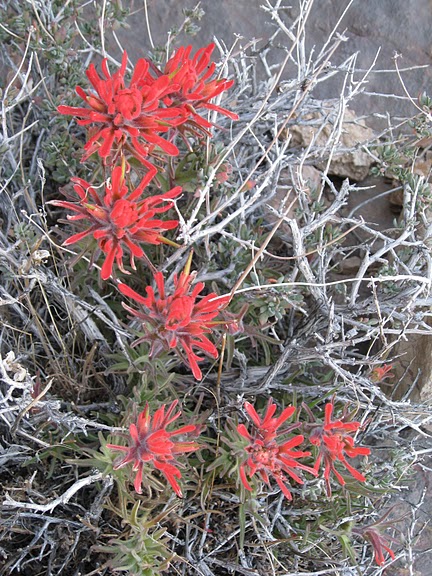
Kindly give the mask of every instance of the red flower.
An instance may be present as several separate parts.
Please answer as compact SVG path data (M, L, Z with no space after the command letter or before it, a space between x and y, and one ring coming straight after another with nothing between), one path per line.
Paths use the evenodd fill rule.
M170 220L164 221L153 218L157 214L165 212L171 208L172 204L170 200L178 196L181 192L181 187L176 187L164 194L150 196L144 199L139 200L144 188L149 181L150 175L146 176L135 190L129 191L124 179L124 167L118 166L112 170L111 184L106 185L103 198L99 196L98 192L87 182L79 178L73 178L74 189L79 198L79 202L75 203L67 201L51 201L51 204L72 210L78 214L68 217L69 220L87 220L91 223L87 229L72 236L64 242L65 246L70 245L89 235L97 239L100 250L107 255L101 271L101 277L105 280L111 276L113 265L115 260L120 270L127 273L122 266L124 247L130 251L130 265L135 269L134 257L141 258L145 256L140 244L145 243L151 244L170 243L160 234L164 231L175 228L178 224L178 220Z
M129 429L130 433L130 447L108 444L108 448L124 452L125 456L114 466L115 471L133 461L133 470L137 472L134 483L134 488L138 493L142 493L142 486L143 466L150 461L156 469L162 472L178 496L182 497L181 489L176 479L182 477L175 458L179 454L196 451L200 447L195 441L183 442L176 442L171 439L175 436L198 431L198 426L190 424L170 432L165 429L180 416L181 412L173 413L179 401L175 399L165 413L165 404L154 413L153 418L149 415L149 407L147 403L144 410L139 416L136 424L131 424Z
M346 456L353 458L359 455L365 456L370 454L370 450L365 447L354 447L354 440L350 435L358 430L361 425L359 422L345 422L341 420L332 421L332 415L334 407L333 401L325 405L325 415L324 426L316 427L311 434L309 439L312 444L319 447L319 454L314 467L317 472L322 461L324 462L324 476L327 488L327 494L331 497L330 475L332 471L342 486L345 484L345 480L335 467L335 462L340 461L353 477L362 482L366 480L364 476L350 465L346 460Z
M273 477L287 499L292 501L292 495L287 485L288 480L285 473L298 483L303 484L303 481L293 469L300 469L305 470L315 475L317 474L313 469L300 463L296 459L308 456L312 453L291 450L302 443L305 438L300 434L282 443L278 443L278 437L284 436L288 430L277 431L280 427L295 412L295 408L291 406L284 409L279 417L275 418L273 416L276 410L276 406L270 397L263 419L258 415L254 407L248 402L244 402L244 407L249 417L255 425L255 431L253 435L249 433L244 424L240 424L237 428L238 433L249 441L249 445L245 449L248 456L240 466L240 477L243 485L248 491L252 490L247 477L252 478L257 471L264 482L270 486L269 475Z
M377 565L381 566L385 564L384 549L390 556L393 560L395 558L395 554L387 544L387 539L381 535L378 529L371 526L362 530L362 534L365 539L369 541L372 546L374 550L374 557Z
M182 108L160 108L160 101L175 88L170 77L163 75L154 80L148 73L149 65L144 59L140 59L136 65L129 86L125 84L125 76L128 54L124 52L120 69L111 75L108 69L106 57L102 62L103 79L99 75L92 63L85 74L96 92L87 92L79 86L75 87L77 93L90 108L68 106L62 105L57 108L60 113L78 117L78 125L97 125L84 148L83 162L96 151L104 161L114 151L113 164L125 144L130 140L129 151L149 168L153 176L156 169L145 159L156 145L169 155L178 155L178 150L176 146L158 135L184 121Z
M208 133L206 129L213 125L198 114L196 110L203 109L214 110L234 120L238 120L238 115L226 109L211 103L210 100L227 90L233 85L234 81L225 79L211 79L215 70L215 63L210 63L210 58L215 46L214 42L198 50L194 57L191 57L192 46L180 47L168 61L165 66L163 74L168 76L176 87L175 91L164 98L164 103L168 106L183 107L191 119L185 124L195 134L197 129Z
M218 351L212 342L205 335L211 332L214 326L225 322L214 320L221 310L229 302L230 296L218 297L214 292L197 301L198 296L204 287L204 283L199 282L192 289L191 285L195 277L195 273L189 274L191 260L191 256L180 276L174 275L174 291L172 295L166 295L163 275L159 272L153 276L160 296L156 297L153 288L149 286L146 289L147 297L142 296L123 283L119 283L119 290L124 294L144 306L143 310L136 310L123 303L124 308L143 322L144 335L134 342L134 346L144 342L152 341L151 355L156 355L163 349L175 349L184 363L189 364L196 379L200 381L203 375L197 363L204 360L195 353L194 349L199 349L214 358L218 358Z
M378 366L374 367L371 373L370 377L372 381L376 383L381 382L385 379L394 377L394 373L390 372L393 368L393 364L383 364L382 366Z
M390 536L383 536L381 532L387 528L394 528L396 523L403 520L407 517L405 516L398 518L387 519L395 506L393 506L380 518L376 522L364 527L354 527L352 531L353 533L366 539L373 546L375 560L378 565L381 566L385 564L384 550L390 555L391 559L395 559L395 555L388 545L391 542L398 544L398 541L394 538Z

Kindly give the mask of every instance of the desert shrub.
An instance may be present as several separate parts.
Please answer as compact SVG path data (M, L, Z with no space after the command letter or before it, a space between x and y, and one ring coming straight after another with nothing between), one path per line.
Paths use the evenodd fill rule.
M299 57L305 42L303 19L282 23L278 2L264 4L276 27L270 43L262 50L254 45L228 52L212 43L197 52L176 42L176 30L170 36L171 53L159 46L145 59L130 63L125 52L119 62L110 56L110 36L101 34L97 23L102 11L107 31L128 21L119 1L88 5L80 0L5 4L0 36L4 46L1 151L0 309L2 324L0 371L2 522L0 553L4 559L0 574L109 574L116 570L140 576L172 571L184 574L373 574L413 554L403 520L393 507L397 494L413 481L419 451L416 442L430 416L428 407L409 400L418 380L396 379L399 341L430 334L430 188L424 177L414 173L412 159L422 155L419 139L430 135L430 100L423 94L406 126L415 131L394 142L392 129L350 148L342 143L348 106L368 76L350 85L351 68L329 64L342 39L336 33L312 62ZM345 208L349 198L362 188L335 168L339 159L361 152L365 168L382 178L391 176L404 191L401 213L390 229L380 229ZM344 80L340 98L323 103L314 96L314 87L336 75ZM182 29L193 34L202 11L187 11ZM269 78L256 83L257 54ZM281 73L287 64L295 68L284 81Z

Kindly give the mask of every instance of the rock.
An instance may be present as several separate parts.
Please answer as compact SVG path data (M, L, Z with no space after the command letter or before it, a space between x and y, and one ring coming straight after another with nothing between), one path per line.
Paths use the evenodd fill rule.
M426 150L419 155L415 160L413 168L413 173L424 177L425 181L431 183L432 179L432 151ZM404 192L402 188L392 193L389 198L391 206L400 210L403 206ZM399 180L395 180L390 174L386 174L392 181L394 186L399 186L400 184ZM405 165L406 169L411 165ZM428 144L431 145L432 141Z
M431 181L432 161L432 151L428 150L416 159L414 164L413 171L414 173L424 177L426 181Z
M402 355L395 370L395 375L397 380L402 379L400 386L401 393L405 393L408 390L415 379L419 375L417 383L410 397L413 401L428 402L432 401L432 328L430 334L410 335L409 341L401 341L396 348L395 353ZM426 182L431 182L432 156L432 151L427 151L414 162L413 172L423 177ZM428 227L421 223L418 227L417 233L419 238L422 238L426 244L430 246L432 238L428 235ZM432 222L432 210L430 207L425 210L425 216L428 222ZM429 318L424 319L428 325L432 327L432 320ZM398 199L402 207L403 205L403 192ZM396 202L395 197L391 201Z
M350 217L361 218L375 229L383 230L387 230L395 227L395 216L392 210L392 205L389 199L391 193L385 194L395 187L393 183L380 177L369 176L364 180L359 182L357 187L351 191L346 203L341 210L341 214L345 217ZM356 235L366 241L368 237L368 233L357 230ZM376 244L376 250L378 245Z
M361 79L377 57L375 69L387 72L376 73L372 71L368 76L365 90L349 103L359 113L377 112L382 116L373 118L374 126L387 127L387 115L400 117L413 115L418 112L407 98L395 69L395 54L399 55L397 62L406 86L414 97L424 90L428 91L432 80L430 31L432 27L431 0L355 0L346 11L348 0L321 0L314 3L306 25L306 38L309 51L313 47L316 56L341 17L337 31L349 39L342 43L331 59L332 67L342 63L354 54L356 71L349 82L354 87L357 80ZM178 40L180 44L192 44L196 49L211 42L215 36L230 48L236 38L240 37L239 44L245 46L253 38L258 39L258 46L265 46L276 29L276 24L260 6L266 3L256 0L201 0L200 5L206 14L199 24L201 28L196 36L191 37L181 33ZM149 29L155 44L165 45L169 28L174 27L180 28L184 20L183 9L191 9L198 4L198 0L147 0ZM128 20L130 28L116 31L117 36L133 60L146 55L151 46L148 33L142 0L130 0L131 16ZM321 99L336 98L343 87L344 75L340 74L320 83L313 89L313 97ZM280 8L279 14L289 27L298 16L299 2L293 2L291 7ZM281 33L276 40L281 45L275 61L281 63L285 54L284 49L291 42ZM286 66L283 79L292 79L298 73L296 65ZM260 68L260 76L265 78L264 69ZM116 42L112 41L113 49L117 48Z
M407 341L401 341L394 349L394 355L398 357L393 364L393 369L394 377L392 382L400 382L394 396L397 400L401 399L411 387L417 377L417 382L409 397L413 402L428 402L432 400L432 332L430 335L416 334L411 334ZM432 326L432 320L427 323Z
M347 109L345 113L339 142L336 146L332 161L330 165L329 174L343 178L348 178L354 181L360 181L366 178L374 161L371 156L361 149L361 145L374 140L375 136L373 130L366 126L364 122L356 117L353 111ZM328 114L315 112L302 118L307 124L300 123L289 128L293 145L304 147L311 145L326 148L330 151L332 134L335 125L325 119ZM325 162L317 162L316 166L325 169ZM350 151L337 152L342 149Z

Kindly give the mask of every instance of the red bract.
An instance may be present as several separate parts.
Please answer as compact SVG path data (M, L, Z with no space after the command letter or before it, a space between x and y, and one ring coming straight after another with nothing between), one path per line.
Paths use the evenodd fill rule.
M389 546L390 542L398 544L397 540L390 536L381 534L386 528L394 528L395 524L405 519L406 517L387 519L390 514L396 505L395 505L390 509L380 518L375 522L367 526L361 527L354 527L352 530L353 534L360 536L367 540L373 546L375 560L378 565L381 566L385 564L385 559L384 552L386 551L393 560L396 556Z
M134 482L134 488L138 493L142 493L142 478L144 465L151 462L156 469L162 472L178 496L182 498L182 493L177 480L181 475L176 458L178 454L196 451L200 447L195 441L181 442L176 442L171 439L175 436L193 432L198 433L198 427L194 425L186 425L176 430L170 432L165 429L180 416L181 412L173 413L179 401L175 399L165 413L166 404L160 407L151 418L148 403L138 418L137 424L131 424L129 429L130 435L130 447L118 445L107 444L108 448L124 452L125 456L113 466L115 470L119 469L132 462L133 470L137 472Z
M156 169L145 159L156 145L169 155L178 155L178 150L175 145L161 137L159 133L165 133L172 127L184 121L184 112L182 108L163 108L159 105L162 99L176 88L169 77L164 75L154 80L148 73L149 65L144 59L140 59L136 65L129 86L125 85L125 76L128 54L124 52L120 68L112 76L108 69L106 57L102 62L103 78L99 76L92 63L86 73L87 77L96 92L87 92L77 85L76 91L89 107L74 107L62 105L58 107L59 113L76 116L80 125L95 125L95 128L84 148L83 162L96 151L106 162L112 151L114 154L113 162L124 145L130 141L129 151L149 168L153 175Z
M238 433L248 440L249 444L245 449L248 457L240 464L240 477L243 485L248 491L252 490L247 477L252 478L257 471L265 484L270 485L269 476L273 477L287 499L292 501L292 495L287 484L288 480L285 474L302 485L303 481L294 470L299 469L305 470L315 475L317 474L313 469L297 461L298 458L310 456L310 452L295 451L291 449L302 443L304 439L303 435L298 435L282 443L280 438L286 434L286 430L278 431L284 422L295 412L295 408L291 406L284 409L279 417L275 418L273 416L276 410L276 406L270 397L263 419L259 416L255 409L249 402L245 402L244 407L255 428L253 435L248 431L244 424L240 424L237 428Z
M176 89L170 94L164 98L164 103L168 106L183 107L190 118L186 126L194 133L197 129L207 133L207 129L213 125L198 114L196 110L203 109L214 110L234 120L238 120L238 115L209 101L231 87L235 81L224 79L211 79L215 71L215 63L210 63L210 58L215 46L212 42L209 46L199 49L193 58L191 56L192 46L180 47L168 61L162 73L170 77L172 83L176 85Z
M362 530L362 534L365 539L369 541L373 548L374 552L374 556L376 563L380 566L384 565L385 563L384 551L388 551L387 552L393 560L395 558L395 554L387 544L387 540L380 532L376 527L371 526Z
M346 456L353 458L360 455L365 456L370 454L370 450L365 447L355 447L353 438L350 434L355 433L362 425L358 422L345 422L342 420L332 420L332 415L334 407L333 401L325 405L325 416L324 425L315 428L309 438L311 443L319 448L319 453L314 467L317 472L322 461L324 464L324 476L327 488L327 494L331 497L330 474L333 473L342 486L345 484L345 480L335 467L335 462L338 461L350 472L353 477L362 482L366 480L364 476L349 464L346 459Z
M382 366L378 366L374 367L371 373L371 380L376 383L381 382L385 379L394 377L394 373L390 372L393 368L392 364L386 365L388 364L383 364Z
M152 244L169 243L160 233L175 228L178 224L178 220L170 220L164 221L153 218L157 214L165 212L172 207L172 199L177 197L181 192L181 187L176 187L164 194L150 196L140 200L144 188L149 181L149 175L143 179L137 188L130 193L124 179L124 169L118 165L112 172L111 182L104 189L102 199L96 190L87 182L79 178L73 178L74 189L79 198L78 203L66 201L51 201L51 204L72 210L76 215L68 216L68 220L86 220L90 223L89 227L67 239L63 244L67 246L79 241L88 235L92 235L98 242L99 249L107 256L101 271L101 277L105 280L111 277L114 260L123 272L127 273L122 266L124 247L130 251L130 265L135 269L134 257L143 258L144 252L139 244L143 243Z
M163 275L159 272L155 274L154 278L159 295L155 295L153 288L149 286L146 289L147 297L142 296L123 283L118 284L120 291L143 306L142 310L136 310L123 303L124 308L142 321L144 335L134 342L134 346L144 342L152 342L151 354L155 357L162 349L169 350L174 349L186 364L189 364L196 379L201 380L203 375L197 363L204 360L195 353L194 349L201 350L211 357L218 358L218 352L213 343L207 338L206 334L211 333L214 326L225 322L214 320L221 310L229 301L229 296L219 297L213 292L197 301L199 295L204 288L204 283L198 282L192 289L195 273L189 274L191 258L190 257L184 271L178 276L174 275L174 291L170 296L166 293Z

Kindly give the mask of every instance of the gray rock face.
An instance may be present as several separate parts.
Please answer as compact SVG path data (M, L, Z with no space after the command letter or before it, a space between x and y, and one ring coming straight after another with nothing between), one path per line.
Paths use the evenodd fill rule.
M400 54L397 60L406 87L413 98L431 86L432 70L428 68L406 69L432 63L430 32L432 28L432 0L352 0L316 0L313 4L306 28L307 39L306 46L308 52L314 47L318 52L340 19L338 31L346 36L348 40L342 43L332 59L332 63L339 64L356 52L357 80L370 68L379 50L374 72L369 75L366 93L353 100L353 107L358 114L368 113L372 110L381 114L389 113L394 116L412 115L416 111L407 97L395 70L394 54ZM201 29L194 38L180 34L179 42L191 44L196 48L206 45L216 37L230 47L238 35L242 36L241 44L245 45L251 38L260 39L263 46L275 31L275 26L269 15L260 8L266 0L201 0L201 6L206 13L200 24ZM154 44L165 45L168 30L174 26L180 27L184 19L182 10L195 7L198 0L147 0L149 23ZM143 6L143 0L130 3L133 14L129 19L131 30L120 30L118 35L122 44L134 59L143 56L151 49ZM313 92L314 97L326 99L338 96L341 84L334 76L331 81L320 84ZM298 2L292 2L293 7L281 10L280 15L289 26L298 14ZM281 45L290 46L290 40L279 34L278 41ZM286 77L294 72L287 68ZM373 94L390 95L384 98Z
M242 35L246 41L252 38L268 38L273 30L272 26L265 21L263 12L260 8L261 0L202 0L200 6L205 11L205 15L200 25L201 29L196 36L192 37L181 34L180 40L197 48L210 43L215 36L230 46L234 39L235 35ZM175 27L179 28L184 20L183 9L192 9L198 4L198 0L147 0L149 21L153 41L155 45L165 45L169 29ZM136 11L128 20L134 33L133 34L123 31L119 35L124 46L132 55L137 57L144 56L151 47L147 32L142 0L132 3ZM138 29L142 33L137 35Z

